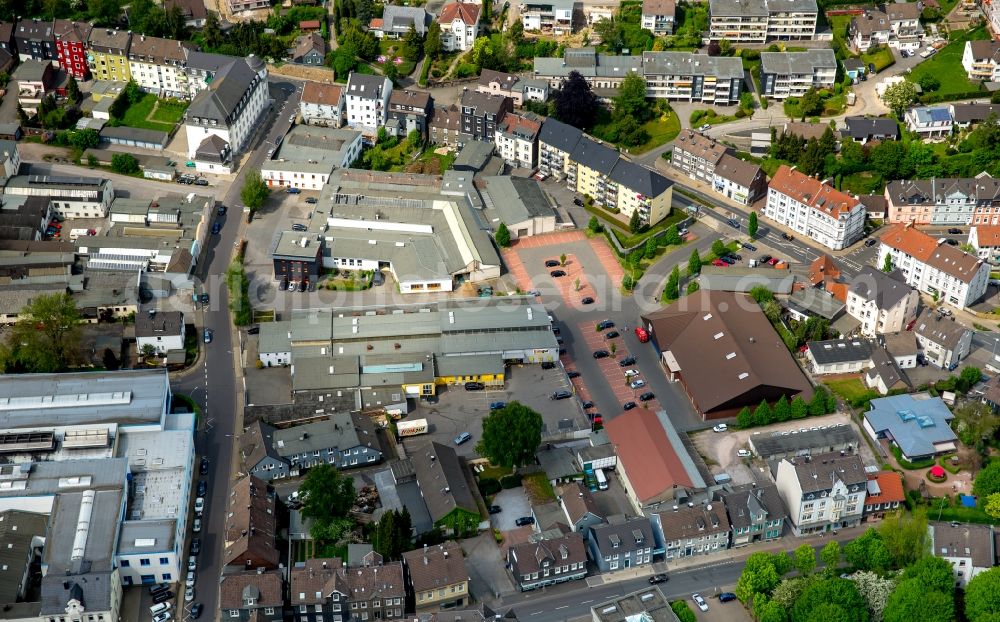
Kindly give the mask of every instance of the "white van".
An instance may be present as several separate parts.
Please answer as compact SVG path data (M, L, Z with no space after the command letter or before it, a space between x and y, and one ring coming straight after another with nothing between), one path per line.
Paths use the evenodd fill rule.
M167 611L171 608L171 604L168 602L162 602L164 603L155 604L149 608L150 614L154 616Z
M595 475L597 482L599 490L608 490L608 482L603 470L604 469L595 469Z

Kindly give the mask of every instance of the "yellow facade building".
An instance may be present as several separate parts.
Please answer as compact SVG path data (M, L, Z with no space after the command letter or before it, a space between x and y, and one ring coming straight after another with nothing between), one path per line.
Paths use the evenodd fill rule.
M103 28L93 28L87 46L87 59L93 79L127 82L131 77L128 54L132 36L128 31Z

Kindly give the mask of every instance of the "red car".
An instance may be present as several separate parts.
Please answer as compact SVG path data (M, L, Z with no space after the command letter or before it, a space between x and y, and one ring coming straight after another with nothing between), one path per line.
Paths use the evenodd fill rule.
M776 257L772 257L768 262L769 265L774 266L781 261L780 260L780 259Z
M714 259L712 263L713 266L724 267L728 267L729 264L728 264L720 259Z
M645 343L649 341L649 334L644 328L640 327L635 327L635 334L641 343Z

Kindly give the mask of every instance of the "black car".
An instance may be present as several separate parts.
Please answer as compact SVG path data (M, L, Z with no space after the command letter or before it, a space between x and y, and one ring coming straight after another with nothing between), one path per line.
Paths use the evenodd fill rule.
M876 68L874 64L875 63L869 63L868 66L869 73L874 74L872 75L876 74Z
M592 304L595 302L593 297L584 297L581 301L582 304L587 305Z
M207 484L205 480L200 480L197 487L197 497L202 497L206 495L207 489Z
M652 400L655 397L653 392L648 392L648 391L643 393L639 396L639 400L644 402Z
M878 239L874 238L870 238L866 240L864 244L866 247L870 247L875 245L878 244Z
M768 255L764 255L758 258L758 263L760 264L764 264L768 262L772 259L772 256Z
M577 371L571 371L567 372L567 377L571 379L575 378L580 377L581 374Z
M595 404L591 401L584 401L582 404L582 408L586 410L589 409L594 408Z
M953 234L962 234L963 232L961 229L957 228L949 228L946 233Z
M625 403L624 402L623 407L622 407L624 411L628 411L637 407L637 404L633 401L629 401Z
M753 252L756 252L757 250L756 246L753 245L748 243L743 243L742 246L743 249Z
M165 592L169 591L169 585L165 584L154 584L156 585L151 585L148 589L150 595L155 595L158 593Z
M515 522L516 526L521 526L534 525L535 521L534 517L531 516L519 517Z
M740 224L737 220L731 219L727 221L730 226L736 229L740 229Z
M612 339L617 338L621 335L616 331L610 331L606 333L605 332L604 338L607 339Z
M944 241L946 243L953 246L958 246L959 242L953 238L945 238Z
M548 268L557 267L560 265L560 261L552 259L554 260L546 260L544 265Z
M718 258L725 263L729 265L733 265L737 262L736 261L733 257L726 255L728 256L723 256Z
M781 233L781 237L787 241L793 241L794 237L790 234L786 233Z
M225 205L221 205L218 207L217 214L220 216L225 215L227 211L227 207Z
M466 391L480 391L485 389L485 385L480 382L466 382L464 386Z
M204 293L200 294L199 300L202 305L206 305L209 304L210 298L208 293Z
M614 321L609 320L604 320L597 324L597 330L599 331L615 327Z
M316 204L318 201L318 199L314 197L309 197L304 201L308 204Z
M549 398L553 400L558 400L567 399L571 397L572 393L568 391L564 390L560 390L553 393Z
M152 600L154 604L158 604L166 602L174 597L174 593L168 590L166 591L161 591L157 592L153 595Z
M606 350L601 349L593 352L593 358L598 359L607 358L611 354Z
M741 255L740 254L730 253L728 256L736 260L736 261L740 261L743 259Z
M728 602L736 600L737 598L736 594L732 592L723 592L718 595L718 599L722 602Z
M558 345L562 345L564 344L564 340L560 337L558 338L557 339L557 343Z
M207 475L209 468L209 461L208 457L202 457L200 464L200 475Z
M191 543L190 552L193 555L197 555L200 553L201 545L200 538L194 538Z
M547 361L541 363L541 368L544 370L550 370L555 368L555 363L553 362Z
M203 606L201 603L197 603L192 606L190 613L190 619L198 619L203 611Z
M259 334L260 330L260 326L258 325L254 325L249 328L247 332L249 333L247 334L254 335Z
M650 584L656 584L668 582L669 578L666 574L656 574L651 576L650 576L648 580Z
M584 202L579 198L574 198L573 201L574 205L581 206L581 208L584 204Z
M636 363L635 357L630 355L631 356L627 356L620 361L619 364L620 367L626 367L632 365Z
M501 506L495 505L491 505L488 509L489 514L496 514L500 513L502 510Z
M555 270L550 272L550 277L554 278L558 278L566 276L566 272L563 270Z

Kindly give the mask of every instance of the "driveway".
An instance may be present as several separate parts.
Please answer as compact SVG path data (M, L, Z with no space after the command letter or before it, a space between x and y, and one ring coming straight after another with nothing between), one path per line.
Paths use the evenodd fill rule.
M518 529L515 521L519 518L532 515L531 507L523 488L519 486L516 488L503 490L495 495L492 504L502 507L502 512L490 516L492 527L503 532Z
M461 545L466 558L466 563L470 578L470 593L477 602L487 602L498 598L502 595L514 592L515 588L511 579L506 570L505 561L491 533L485 531L474 538L462 540Z

